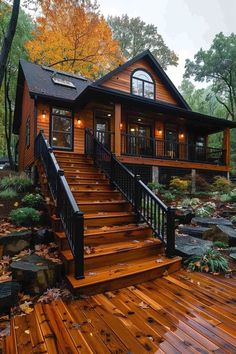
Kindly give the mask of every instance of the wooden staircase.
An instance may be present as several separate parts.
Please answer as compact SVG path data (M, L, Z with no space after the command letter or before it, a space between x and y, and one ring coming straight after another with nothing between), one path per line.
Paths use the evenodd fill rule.
M77 280L74 276L74 259L59 218L52 212L51 218L56 240L61 253L65 268L66 278L73 291L77 293L92 294L127 286L149 280L178 270L181 264L181 257L169 258L165 257L162 242L153 236L151 228L146 224L138 221L131 204L111 185L106 177L93 163L92 159L86 156L70 152L55 152L56 158L59 165L63 170L71 190L80 209L84 214L84 233L85 253L84 257L85 275L84 279Z

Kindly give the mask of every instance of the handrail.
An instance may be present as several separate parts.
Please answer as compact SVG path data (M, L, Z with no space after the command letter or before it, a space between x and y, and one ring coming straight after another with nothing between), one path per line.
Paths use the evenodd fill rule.
M152 229L156 236L162 240L166 247L166 252L168 256L173 256L175 252L175 214L173 209L165 205L140 179L140 176L134 174L130 171L101 143L96 138L90 130L86 128L85 133L85 152L92 157L95 163L107 176L116 187L134 207L137 217L137 221L144 220Z
M75 275L76 279L84 278L84 215L79 209L64 175L64 170L60 169L55 156L51 147L48 143L42 130L35 139L35 157L40 160L43 164L49 187L51 193L63 226L68 242L74 258L75 268Z

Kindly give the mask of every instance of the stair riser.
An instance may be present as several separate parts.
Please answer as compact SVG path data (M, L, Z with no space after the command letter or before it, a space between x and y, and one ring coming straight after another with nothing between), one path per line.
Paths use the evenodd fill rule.
M79 205L80 209L85 213L107 212L113 212L118 211L116 212L127 211L132 211L132 207L129 203L115 204L114 203L103 205L104 204L95 203L97 204L83 205Z
M95 168L93 164L92 163L80 162L67 161L65 162L58 161L59 164L61 168L66 168L64 169L70 168L81 169L81 168L85 169L85 170L93 168L91 169L94 169Z
M135 223L136 219L136 216L134 215L118 217L105 217L90 219L85 219L84 221L85 227L98 227L109 226L120 225L128 223Z
M98 172L95 173L85 172L76 173L75 171L64 171L65 173L66 178L74 178L75 181L76 179L75 177L77 176L83 179L85 179L89 178L98 180L103 179L105 180L105 176L102 173Z
M177 271L181 268L181 260L172 264L161 267L154 269L145 270L145 271L124 277L119 278L110 280L108 279L103 282L98 284L94 284L78 288L74 288L71 286L72 291L77 295L81 294L88 295L92 295L104 292L118 289L149 281L163 276L166 271L170 274Z
M143 257L154 256L156 255L158 259L158 257L162 252L162 247L155 245L153 246L145 247L138 249L126 250L115 253L105 255L97 256L92 256L89 258L85 258L85 271L90 271L94 269L99 267L110 266L116 264L120 264L120 267L125 267L126 262L139 259ZM70 273L74 272L74 260L69 261L65 260L65 266L66 270Z
M93 185L91 184L87 184L89 185L75 185L77 186L70 185L71 190L72 192L74 191L87 190L85 189L91 190L96 190L94 191L99 190L106 191L111 191L113 190L111 186L107 185L101 185L97 184Z
M96 168L93 166L85 166L81 167L73 166L75 167L66 166L62 166L60 165L61 168L64 169L65 172L74 172L76 174L83 173L81 172L88 173L96 173L98 172L97 168Z
M63 157L59 157L61 158L57 158L57 161L60 163L76 163L89 164L94 165L93 160L84 158L80 158L72 157L74 158L68 157L69 158Z
M152 230L149 228L147 228L142 230L138 230L126 231L127 232L122 231L114 233L105 233L101 235L97 234L98 235L85 235L84 241L85 245L96 246L103 244L121 242L128 240L141 240L152 236Z
M73 194L79 205L80 201L98 201L117 200L122 200L123 198L123 197L120 193L114 192L109 192L103 191L101 194L95 191L93 192L73 192Z

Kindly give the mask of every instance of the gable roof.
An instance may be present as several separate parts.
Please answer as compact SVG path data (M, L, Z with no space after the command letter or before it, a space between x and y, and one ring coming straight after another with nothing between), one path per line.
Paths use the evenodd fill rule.
M87 79L83 77L61 71L55 69L30 62L24 60L20 60L19 65L19 70L14 115L13 132L17 133L21 123L21 112L23 95L24 85L24 81L26 81L28 86L30 97L42 97L57 100L61 100L65 102L73 102L84 90L91 82ZM71 82L73 87L70 87L53 82L52 78L57 78L60 80L65 80Z
M99 86L103 84L103 83L127 68L128 67L134 63L142 59L145 59L160 78L176 100L179 103L180 107L184 108L188 110L191 110L190 106L187 103L173 83L165 72L162 68L161 66L149 50L147 50L143 52L134 57L107 74L93 83L92 86Z

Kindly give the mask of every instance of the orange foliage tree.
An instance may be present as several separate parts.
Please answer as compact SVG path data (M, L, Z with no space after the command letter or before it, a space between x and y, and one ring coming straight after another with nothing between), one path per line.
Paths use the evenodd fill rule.
M41 5L42 10L41 15L37 19L36 27L33 34L33 39L26 43L26 47L30 57L34 62L54 67L61 70L68 71L81 74L89 78L95 78L118 66L123 60L118 42L113 40L111 31L103 16L101 16L96 5L87 0L42 0Z

